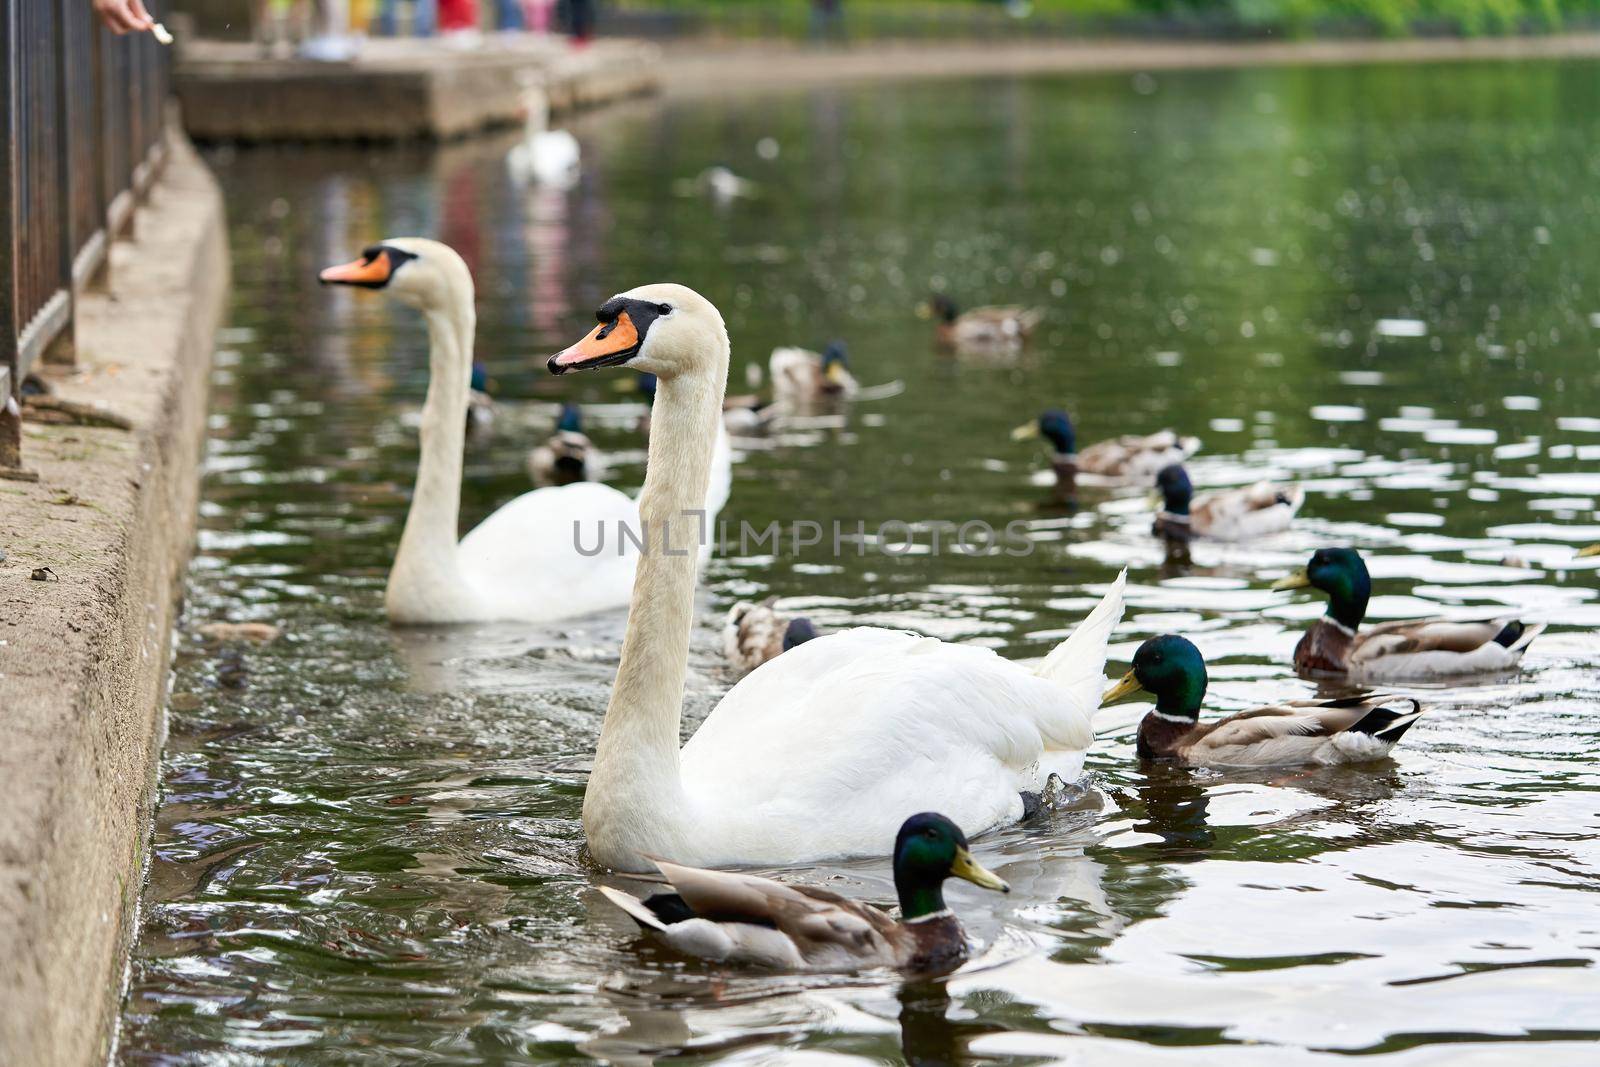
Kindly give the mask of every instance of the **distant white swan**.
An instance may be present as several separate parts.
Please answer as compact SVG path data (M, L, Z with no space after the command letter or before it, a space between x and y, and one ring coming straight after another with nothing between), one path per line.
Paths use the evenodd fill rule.
M565 129L548 129L549 111L547 98L541 90L530 90L524 94L525 127L524 138L507 153L506 164L512 179L520 184L542 184L564 189L574 186L580 175L580 146L574 135Z
M789 864L831 857L884 855L907 817L937 807L970 835L1016 820L1028 809L1025 794L1042 790L1052 772L1076 779L1093 736L1090 719L1100 700L1108 635L1122 614L1122 577L1073 635L1031 670L993 652L895 630L861 627L808 640L752 671L725 696L680 752L679 743L697 564L693 555L652 550L639 563L623 650L586 791L582 820L593 858L616 869L652 870L652 858L702 866ZM683 285L647 285L613 297L600 308L596 330L549 361L554 372L623 365L659 376L641 511L655 544L691 542L713 463L730 346L718 309Z
M509 501L457 542L460 497L475 322L473 282L464 261L448 246L425 239L399 237L366 249L359 260L322 271L321 281L384 291L423 313L430 337L429 386L421 420L420 456L414 497L388 579L385 602L389 619L396 624L439 624L509 620L542 622L575 617L628 604L639 552L619 530L639 530L639 505L632 497L610 486L589 482L533 490ZM712 450L714 475L700 501L711 524L726 501L731 484L731 452L720 434ZM604 536L603 550L590 553Z

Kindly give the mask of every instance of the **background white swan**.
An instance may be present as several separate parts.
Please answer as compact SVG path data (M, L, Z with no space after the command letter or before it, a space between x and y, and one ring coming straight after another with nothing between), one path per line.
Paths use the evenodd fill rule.
M1122 577L1074 634L1032 671L986 650L885 629L857 628L809 641L755 670L726 695L679 754L679 737L697 560L652 550L639 563L623 651L586 792L583 820L591 854L601 863L628 870L649 870L650 856L693 865L788 864L832 857L884 855L905 817L937 808L971 835L1023 816L1025 792L1040 791L1051 771L1076 778L1093 735L1089 721L1101 698L1107 637L1122 614ZM641 513L652 531L667 530L674 544L687 538L711 468L730 353L725 327L714 305L679 285L648 285L611 298L599 311L600 327L549 362L553 372L623 364L659 376Z
M540 184L566 189L575 185L580 175L580 146L573 134L565 129L548 129L549 110L547 96L541 89L529 88L523 95L525 127L523 140L511 148L506 157L506 165L511 178L520 184Z
M628 603L639 553L632 543L618 536L619 524L640 529L639 504L611 486L589 482L533 490L508 502L458 541L459 504L475 323L473 282L464 261L448 246L421 238L399 238L368 248L356 262L323 270L322 281L380 290L423 312L430 338L429 385L421 420L420 455L414 496L388 580L385 602L389 619L396 624L441 624L487 621L553 621L622 606ZM720 434L713 449L707 494L698 499L712 525L731 487L731 452ZM596 546L603 530L604 550L585 555Z

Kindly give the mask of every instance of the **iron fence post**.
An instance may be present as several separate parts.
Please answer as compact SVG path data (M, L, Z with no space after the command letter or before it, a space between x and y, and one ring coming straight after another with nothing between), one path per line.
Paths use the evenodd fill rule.
M0 2L0 154L0 237L0 380L0 453L0 468L13 469L20 467L20 384L18 372L17 269L17 243L14 219L16 201L15 102L15 4Z
M68 323L46 347L42 356L44 362L71 367L76 361L76 295L73 277L73 265L76 251L73 240L73 223L75 207L71 200L72 170L70 135L71 116L68 99L69 66L67 40L67 22L70 10L76 10L72 0L59 0L54 6L52 42L56 59L54 94L56 126L54 144L58 162L57 192L60 224L56 239L59 251L57 282L65 292L68 303Z

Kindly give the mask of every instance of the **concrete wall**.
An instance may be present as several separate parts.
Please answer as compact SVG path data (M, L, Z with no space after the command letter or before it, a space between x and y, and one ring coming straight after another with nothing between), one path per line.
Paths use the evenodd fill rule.
M57 395L104 406L132 420L133 430L24 423L24 460L41 475L38 483L0 483L0 698L0 784L0 1065L103 1064L110 1049L140 893L159 754L171 631L182 575L192 546L213 336L224 307L229 271L222 203L216 184L185 141L174 140L163 176L135 218L132 239L113 246L108 288L79 301L78 372L57 382ZM35 581L31 573L44 566L57 580Z
M198 141L276 141L448 139L523 121L526 86L541 86L555 115L656 91L660 53L655 46L638 41L606 40L576 51L561 41L522 37L472 51L447 50L435 42L373 41L355 61L335 63L293 59L262 59L253 47L212 41L196 42L184 49L174 76L187 132Z

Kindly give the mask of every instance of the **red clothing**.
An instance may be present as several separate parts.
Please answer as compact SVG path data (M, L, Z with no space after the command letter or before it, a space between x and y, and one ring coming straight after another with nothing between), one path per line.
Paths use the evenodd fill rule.
M441 32L448 32L453 30L476 29L479 25L479 18L477 0L438 0L438 27Z

